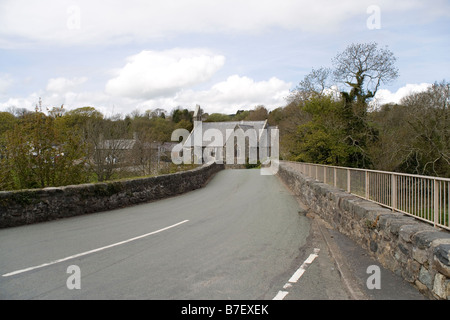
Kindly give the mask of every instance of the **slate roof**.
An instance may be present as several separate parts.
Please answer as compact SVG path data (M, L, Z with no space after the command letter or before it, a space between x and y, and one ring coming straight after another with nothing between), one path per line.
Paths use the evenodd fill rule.
M107 150L111 149L112 150L132 150L136 142L136 140L132 139L116 139L114 140L105 140L100 143L99 148L99 149L103 149Z
M202 137L207 130L211 129L218 130L221 134L223 139L222 146L224 146L226 142L225 140L227 136L227 130L235 130L240 128L245 132L249 129L255 129L258 136L259 134L259 130L267 128L267 121L239 121L217 122L196 122L194 127L183 147L188 147L193 146L194 140L192 137L196 135L201 129L202 133ZM207 145L212 141L204 141L203 139L202 143L205 147Z

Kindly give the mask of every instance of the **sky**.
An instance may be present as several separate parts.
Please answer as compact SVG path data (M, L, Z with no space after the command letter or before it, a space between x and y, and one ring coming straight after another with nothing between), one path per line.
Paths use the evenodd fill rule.
M376 97L380 103L397 102L407 94L424 90L433 83L449 80L450 24L450 1L387 0L317 0L313 1L293 0L129 0L125 1L111 0L0 0L0 112L12 107L34 110L41 97L43 108L63 106L68 110L91 105L106 116L122 115L160 108L169 112L178 107L193 110L198 103L206 113L234 113L238 110L250 110L261 104L270 110L286 105L286 97L313 68L332 67L332 58L353 43L376 42L380 48L386 47L395 54L399 77L391 83L383 84Z

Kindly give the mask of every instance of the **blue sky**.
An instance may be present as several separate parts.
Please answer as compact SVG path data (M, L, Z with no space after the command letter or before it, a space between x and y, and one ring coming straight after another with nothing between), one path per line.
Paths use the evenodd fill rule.
M378 97L380 102L398 102L401 97L410 92L424 89L435 81L448 80L450 43L450 1L429 1L406 0L392 1L342 1L320 0L315 1L283 0L278 1L256 0L225 1L211 0L120 1L50 0L0 0L0 111L13 106L32 110L41 97L45 107L65 105L66 109L93 106L107 115L159 108L169 111L178 106L193 109L199 103L206 112L234 113L239 109L251 109L258 105L265 105L269 110L285 105L285 98L312 68L332 67L331 59L352 43L377 42L380 47L387 46L396 55L400 77L392 83L381 88ZM368 27L367 21L377 23L375 29ZM379 14L369 9L374 5Z

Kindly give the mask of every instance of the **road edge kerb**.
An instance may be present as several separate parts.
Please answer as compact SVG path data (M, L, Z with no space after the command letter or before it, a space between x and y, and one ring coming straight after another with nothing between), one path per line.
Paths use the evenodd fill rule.
M345 287L349 294L353 300L369 300L369 298L364 292L360 290L360 285L357 280L353 275L343 258L343 256L338 246L332 239L330 235L327 230L325 223L320 217L314 216L311 223L315 223L321 234L326 244L338 270L340 274Z

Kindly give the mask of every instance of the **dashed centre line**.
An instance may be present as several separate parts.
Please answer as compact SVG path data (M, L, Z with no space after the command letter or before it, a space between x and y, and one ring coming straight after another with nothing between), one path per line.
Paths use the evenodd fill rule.
M289 288L295 283L299 280L306 270L307 266L313 262L318 256L320 249L316 248L315 248L313 253L308 256L308 257L302 264L295 272L288 281L283 287L283 289L287 289ZM274 300L282 300L286 297L289 292L280 290L277 294L273 299Z

